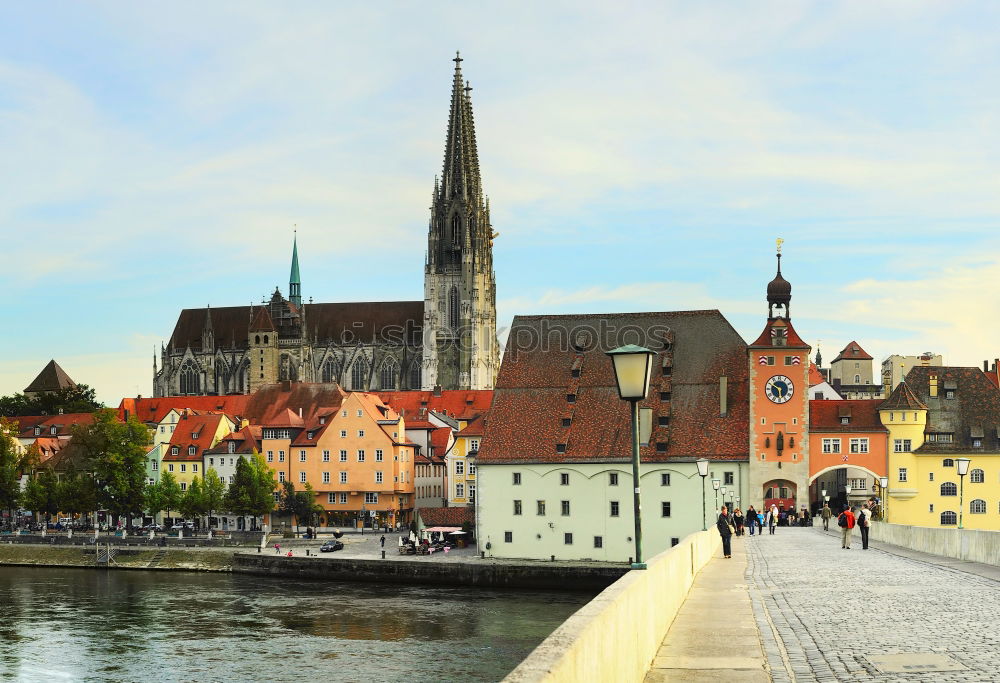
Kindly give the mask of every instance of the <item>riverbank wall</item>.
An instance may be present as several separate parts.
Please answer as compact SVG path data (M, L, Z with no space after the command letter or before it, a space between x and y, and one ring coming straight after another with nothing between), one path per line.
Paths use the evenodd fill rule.
M99 568L122 569L228 572L232 570L233 551L203 549L192 551L181 548L116 548L110 562ZM0 546L0 566L32 566L98 568L97 547L92 546L5 544Z
M872 522L869 535L872 540L884 542L918 551L971 562L1000 566L1000 531L958 529L954 527L940 528L920 527L877 522Z
M354 581L384 583L472 586L483 588L505 588L584 591L602 591L630 570L624 565L584 565L572 563L475 560L464 562L430 562L368 559L291 557L238 553L233 558L233 572L240 573L338 581Z

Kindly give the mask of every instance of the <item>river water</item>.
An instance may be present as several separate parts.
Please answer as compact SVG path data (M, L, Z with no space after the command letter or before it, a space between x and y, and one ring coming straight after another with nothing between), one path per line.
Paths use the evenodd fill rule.
M299 581L250 575L0 567L0 680L60 682L65 681L275 681L308 680L359 681L497 681L507 674L542 640L591 596L576 593L510 592L463 588Z

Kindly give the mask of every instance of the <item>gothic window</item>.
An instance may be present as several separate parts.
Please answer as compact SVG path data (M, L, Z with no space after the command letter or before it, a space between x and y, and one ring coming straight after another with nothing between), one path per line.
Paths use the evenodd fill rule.
M420 390L422 381L421 370L421 366L419 362L415 362L411 365L410 372L410 390Z
M456 214L452 217L451 239L452 245L457 246L461 244L461 218Z
M367 360L363 357L359 357L352 366L351 379L351 389L357 391L363 391L367 390L367 381L369 370Z
M181 368L180 377L180 394L199 394L199 373L195 364L189 358Z
M460 305L458 291L456 286L452 286L449 293L448 308L448 324L453 330L458 327L460 318L459 309Z
M336 360L332 357L328 357L322 367L322 383L332 383L337 381L338 369Z
M224 370L224 365L220 362L216 364L215 375L215 390L219 395L227 393L226 380L226 374Z
M247 378L248 361L241 364L238 372L237 383L234 389L234 393L246 392L248 391Z
M397 387L397 380L398 368L393 360L386 360L381 367L379 385L382 390L395 390Z

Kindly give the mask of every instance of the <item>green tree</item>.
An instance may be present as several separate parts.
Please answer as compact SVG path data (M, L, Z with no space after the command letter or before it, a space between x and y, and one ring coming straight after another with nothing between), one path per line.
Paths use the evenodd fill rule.
M203 488L200 477L195 476L187 488L181 499L179 508L185 519L198 519L204 514L205 504L205 500Z
M58 490L58 506L60 510L71 515L75 515L95 510L97 505L97 497L93 477L88 474L81 474L74 468L70 468L64 477L59 483Z
M159 481L156 485L158 489L158 493L161 506L161 510L166 511L166 517L172 517L171 512L179 509L183 493L173 473L169 472L164 472L161 476Z
M96 411L92 424L75 425L72 430L73 445L79 449L87 470L93 472L97 483L99 505L118 517L125 515L127 527L131 528L132 518L142 512L144 505L144 490L146 481L145 458L150 438L147 428L132 415L125 423L118 421L115 411L108 408Z
M38 478L32 478L26 484L20 496L20 506L27 510L32 511L36 516L42 513L46 507L47 493L43 484Z
M12 520L20 495L20 455L16 438L16 424L0 416L0 509L7 510Z
M310 484L306 483L304 491L296 491L293 482L285 481L282 486L280 508L283 513L293 516L297 534L300 524L304 523L308 526L312 525L317 515L322 511L322 507L315 503L315 493Z
M209 518L208 523L211 529L211 518L215 512L221 510L224 504L225 496L225 485L214 468L209 468L205 475L203 491L204 504L205 512Z
M161 488L158 482L147 482L143 490L144 510L155 520L156 516L164 510L163 500L163 496L161 492Z
M54 392L28 397L21 393L0 397L0 415L9 416L44 415L57 415L60 410L64 413L76 413L91 412L103 408L102 404L97 401L95 389L83 384L72 387L66 387Z
M260 454L256 452L249 458L241 458L237 461L236 470L233 483L229 485L225 498L225 506L230 512L242 516L262 517L275 509L275 503L273 495L275 487L274 474Z

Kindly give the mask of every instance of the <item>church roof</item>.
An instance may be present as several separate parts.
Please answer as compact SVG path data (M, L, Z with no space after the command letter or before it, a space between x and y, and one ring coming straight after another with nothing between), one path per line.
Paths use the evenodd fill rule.
M54 359L49 362L29 385L24 389L24 393L56 392L62 389L78 386L60 366Z
M256 311L248 329L249 332L275 332L275 327L267 307L259 306ZM206 308L206 317L210 315L210 310Z

